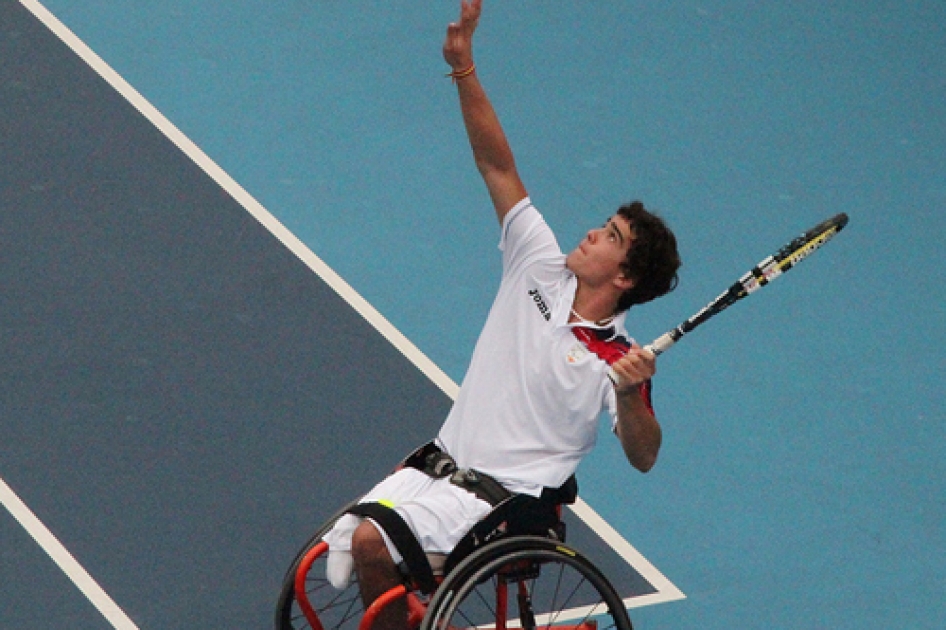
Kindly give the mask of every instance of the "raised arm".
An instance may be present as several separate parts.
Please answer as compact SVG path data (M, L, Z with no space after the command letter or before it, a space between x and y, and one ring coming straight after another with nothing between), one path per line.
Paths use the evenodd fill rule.
M444 58L453 70L452 75L457 85L463 119L473 152L475 163L486 184L500 223L511 208L528 194L518 174L512 152L498 118L476 74L472 53L472 40L481 12L482 0L461 0L461 15L459 21L449 24L443 48Z

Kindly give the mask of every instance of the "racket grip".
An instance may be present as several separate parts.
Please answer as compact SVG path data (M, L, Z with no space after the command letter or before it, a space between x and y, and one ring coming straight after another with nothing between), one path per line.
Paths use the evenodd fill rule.
M643 348L651 352L654 356L658 356L673 346L676 340L671 332L667 332Z

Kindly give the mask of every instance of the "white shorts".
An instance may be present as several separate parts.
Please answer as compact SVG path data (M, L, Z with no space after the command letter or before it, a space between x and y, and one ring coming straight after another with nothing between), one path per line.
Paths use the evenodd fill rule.
M450 482L449 477L437 479L413 468L405 468L387 477L366 494L361 503L382 501L400 515L415 535L424 551L430 553L448 554L471 528L492 510L490 504ZM362 518L346 513L324 538L332 551L350 551L352 534L361 522ZM385 533L379 527L394 560L397 564L402 558Z

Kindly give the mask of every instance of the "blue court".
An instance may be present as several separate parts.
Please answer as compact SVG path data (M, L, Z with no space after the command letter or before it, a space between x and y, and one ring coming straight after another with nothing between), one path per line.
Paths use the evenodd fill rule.
M285 563L318 521L435 431L459 382L499 280L498 232L485 190L475 170L439 46L456 3L260 2L0 1L0 349L4 357L0 387L0 627L165 628L267 626ZM666 436L660 462L646 477L633 472L602 423L600 444L579 473L583 501L631 546L651 580L631 614L637 628L941 628L946 617L946 415L943 410L946 292L938 255L946 230L946 7L937 2L758 5L750 3L504 3L487 1L475 46L479 73L507 130L526 186L567 250L620 204L635 197L660 210L678 234L685 263L676 293L630 312L628 328L644 343L679 323L792 236L840 211L852 217L843 234L780 281L701 328L660 359L654 401ZM34 538L45 526L59 544Z

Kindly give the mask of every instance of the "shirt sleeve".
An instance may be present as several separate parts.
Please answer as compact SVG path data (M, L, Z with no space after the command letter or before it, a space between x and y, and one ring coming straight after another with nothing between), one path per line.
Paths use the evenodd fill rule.
M508 274L519 266L533 262L541 258L562 257L562 252L554 235L542 216L533 205L530 198L526 197L516 204L504 217L499 247L503 255L503 274Z

